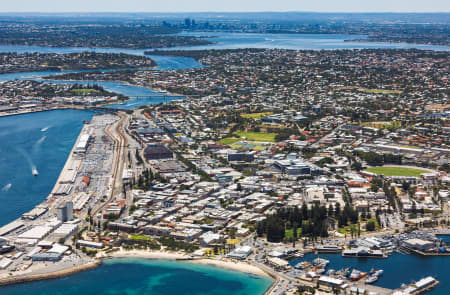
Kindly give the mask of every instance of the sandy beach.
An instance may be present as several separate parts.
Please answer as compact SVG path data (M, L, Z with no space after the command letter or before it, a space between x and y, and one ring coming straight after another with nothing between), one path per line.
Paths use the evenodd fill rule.
M245 262L228 260L208 259L204 258L206 259L198 259L192 260L189 262L208 265L211 265L223 268L237 271L261 276L270 277L268 274L259 268L255 266Z
M101 253L102 255L98 258L105 258L109 257L114 258L135 258L158 259L164 259L175 260L188 259L191 257L181 252L156 251L133 250L121 250L108 253Z
M134 258L157 259L182 260L186 260L191 258L190 256L184 253L180 252L156 251L130 250L120 250L98 257L103 258L109 257L114 258ZM192 263L196 263L206 265L210 265L231 270L263 276L270 277L269 275L259 268L255 266L245 262L237 261L226 259L221 260L217 259L200 258L198 259L193 259L186 261Z

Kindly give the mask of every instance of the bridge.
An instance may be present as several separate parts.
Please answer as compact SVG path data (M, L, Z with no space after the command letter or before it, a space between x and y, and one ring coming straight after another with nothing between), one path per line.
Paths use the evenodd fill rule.
M133 99L144 99L161 98L165 98L163 99L170 98L174 99L179 98L184 98L184 96L178 95L169 95L161 93L158 93L154 95L140 96L127 96L128 98Z
M126 111L126 109L115 108L109 107L88 107L90 108L85 108L87 109L94 112L103 113L115 113L121 111Z

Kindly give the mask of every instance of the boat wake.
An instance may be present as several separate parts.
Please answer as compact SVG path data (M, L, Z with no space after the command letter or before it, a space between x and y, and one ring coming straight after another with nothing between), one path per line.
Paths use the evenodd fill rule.
M43 143L47 137L47 136L44 135L44 136L39 139L36 143L39 145Z
M11 185L13 184L9 183L4 186L3 187L1 190L2 192L6 192L10 190L9 189L13 186Z
M37 168L34 164L29 154L22 149L18 149L18 150L24 157L27 161L31 169L32 174L35 176L37 176L39 174Z

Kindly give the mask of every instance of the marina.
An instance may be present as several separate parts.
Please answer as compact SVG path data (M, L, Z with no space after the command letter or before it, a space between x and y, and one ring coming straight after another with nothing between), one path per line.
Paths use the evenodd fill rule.
M308 266L310 261L314 261L317 259L330 261L325 274L344 279L358 281L380 287L387 288L392 290L401 288L403 284L408 285L430 276L439 281L439 284L433 284L434 288L430 288L427 294L440 295L448 294L450 290L450 279L445 271L448 257L423 257L415 255L407 255L394 253L386 259L352 258L345 258L338 254L321 254L307 253L304 258L291 260L290 265L295 266L303 263L304 266Z

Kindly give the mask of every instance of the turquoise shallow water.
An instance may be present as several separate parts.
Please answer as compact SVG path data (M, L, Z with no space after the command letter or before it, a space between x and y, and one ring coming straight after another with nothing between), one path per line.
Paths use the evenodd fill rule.
M427 276L432 276L439 280L440 284L431 291L426 293L432 295L446 295L450 294L450 274L448 271L450 260L450 256L440 257L426 257L414 255L406 255L394 253L386 259L366 258L349 258L343 257L339 254L322 254L318 255L312 254L306 254L304 258L290 261L291 265L294 265L301 261L311 261L317 257L324 258L331 261L327 269L332 269L337 270L349 267L355 268L359 270L367 272L372 269L384 269L384 275L374 284L381 287L393 289L399 288L402 283L408 284L413 281L417 281Z
M147 295L177 295L181 294L190 295L226 295L230 294L237 295L261 295L267 290L273 281L269 278L252 275L223 269L212 266L192 264L194 263L160 260L129 259L116 259L107 261L98 268L63 278L46 281L41 281L18 285L0 287L0 294L5 295L97 295L101 294L108 295Z
M90 120L92 112L73 110L56 110L51 111L26 114L14 116L0 117L0 226L5 224L17 218L44 200L51 191L83 125L83 120ZM39 172L39 176L33 176L32 171L34 167ZM40 130L44 128L49 128L44 133Z

